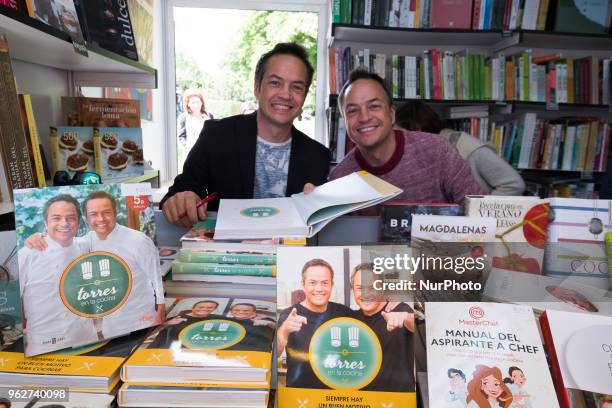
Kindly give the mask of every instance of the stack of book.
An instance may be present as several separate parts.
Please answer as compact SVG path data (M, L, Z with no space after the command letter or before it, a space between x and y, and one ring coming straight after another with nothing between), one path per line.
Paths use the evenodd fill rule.
M169 314L166 323L153 332L122 368L121 377L125 383L119 391L118 404L125 407L156 406L170 407L193 406L221 407L232 406L267 407L269 393L272 355L272 342L274 337L276 304L270 302L240 298L199 297L193 298L177 299Z

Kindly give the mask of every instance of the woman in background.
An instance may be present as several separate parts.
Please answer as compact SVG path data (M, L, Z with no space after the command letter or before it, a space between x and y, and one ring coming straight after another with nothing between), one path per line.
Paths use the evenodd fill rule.
M425 103L420 101L408 101L399 107L396 112L396 125L407 130L438 134L448 140L468 163L475 180L491 195L522 195L525 188L525 183L517 171L501 158L491 146L482 142L477 138L466 133L446 128L444 123L435 111Z
M205 121L213 118L213 115L206 111L205 106L204 95L200 90L194 89L188 89L184 91L182 99L183 111L179 116L177 120L177 133L179 139L185 148L185 152L188 153L196 142L203 128Z

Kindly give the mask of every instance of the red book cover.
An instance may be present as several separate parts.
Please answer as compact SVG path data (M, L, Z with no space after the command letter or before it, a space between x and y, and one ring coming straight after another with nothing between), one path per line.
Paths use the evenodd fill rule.
M433 99L442 99L442 96L440 78L441 69L440 62L440 52L436 49L431 49L432 70L433 84Z
M505 0L504 14L503 19L503 27L502 25L503 30L509 30L510 17L511 13L512 0Z
M563 380L557 355L554 345L553 339L546 313L545 311L539 318L542 332L543 343L550 365L552 378L554 383L559 403L562 408L572 408L569 395L563 384Z
M472 13L472 0L439 0L431 2L431 28L470 29Z
M472 17L471 28L474 30L478 30L479 28L480 10L481 6L481 2L485 0L474 0L473 8L472 13Z

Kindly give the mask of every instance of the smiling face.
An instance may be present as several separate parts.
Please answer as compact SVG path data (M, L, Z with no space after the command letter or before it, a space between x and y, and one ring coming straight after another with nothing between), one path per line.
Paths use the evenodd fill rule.
M261 83L255 85L254 92L259 104L258 117L269 126L290 128L295 118L300 114L307 92L307 68L301 60L291 55L279 54L271 57L267 62Z
M521 370L518 370L514 369L511 376L513 383L519 386L523 386L525 384L526 380L525 376Z
M390 104L387 96L381 85L372 79L358 79L347 88L342 108L346 122L348 135L361 149L374 150L393 142L393 126L395 122L395 108Z
M481 380L481 389L488 398L492 398L496 399L500 396L502 392L501 381L496 378L492 375L488 375Z
M192 310L190 314L195 317L205 317L209 315L215 311L218 305L216 303L212 302L199 302L193 306Z
M103 240L107 238L108 234L110 234L116 225L116 213L109 198L95 198L88 201L86 205L86 214L85 214L87 221L91 228L95 231L99 238Z
M352 286L355 302L366 316L370 316L376 313L381 310L384 306L386 302L382 302L371 299L365 298L363 296L364 289L368 289L362 285L362 276L363 270L359 270L353 275ZM365 271L366 274L370 271Z
M304 291L306 298L304 301L304 306L312 311L319 312L325 311L330 297L333 285L332 274L330 270L325 266L320 266L319 265L309 267L304 273L304 277L302 283L302 287Z
M232 307L231 312L233 317L238 320L243 320L252 319L256 317L256 310L250 305L243 305L239 304Z
M77 235L79 222L79 218L77 209L74 204L64 201L57 201L49 206L45 223L48 236L62 246L69 246L72 242L73 238Z

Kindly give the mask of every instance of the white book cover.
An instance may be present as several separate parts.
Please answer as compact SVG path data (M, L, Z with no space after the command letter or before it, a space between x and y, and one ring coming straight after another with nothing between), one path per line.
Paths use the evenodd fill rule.
M368 26L373 24L372 23L371 19L372 13L372 6L373 0L363 0L365 1L364 12L364 25Z
M523 131L520 151L519 158L518 168L529 168L530 166L529 159L531 150L533 147L533 136L535 132L537 117L536 113L525 113L523 120Z
M572 162L574 146L576 138L576 126L567 125L566 130L566 137L564 146L562 166L562 170L572 170Z
M523 16L521 26L522 30L535 30L536 28L537 19L540 0L525 0L523 11Z
M312 237L333 219L341 215L384 202L401 193L402 190L365 171L359 171L316 187L310 194L301 193L286 197L267 199L221 199L216 224L214 239L251 239L290 236Z
M532 309L525 306L488 303L426 303L426 324L429 406L435 408L467 407L471 408L486 407L541 407L552 408L559 407L542 344Z
M414 214L412 218L412 228L411 237L425 241L438 242L493 242L495 238L496 218L431 215Z
M608 268L604 240L604 232L612 229L612 200L604 200L565 198L554 197L549 199L554 218L549 225L545 261L546 275L575 278L582 283L599 287L605 289L609 288L609 281Z
M557 311L547 309L546 316L552 337L564 388L578 389L586 391L607 394L612 393L612 347L610 340L612 336L612 316L588 315Z
M410 9L409 11L410 0L400 0L399 9L399 20L398 25L399 27L408 28L410 27Z

